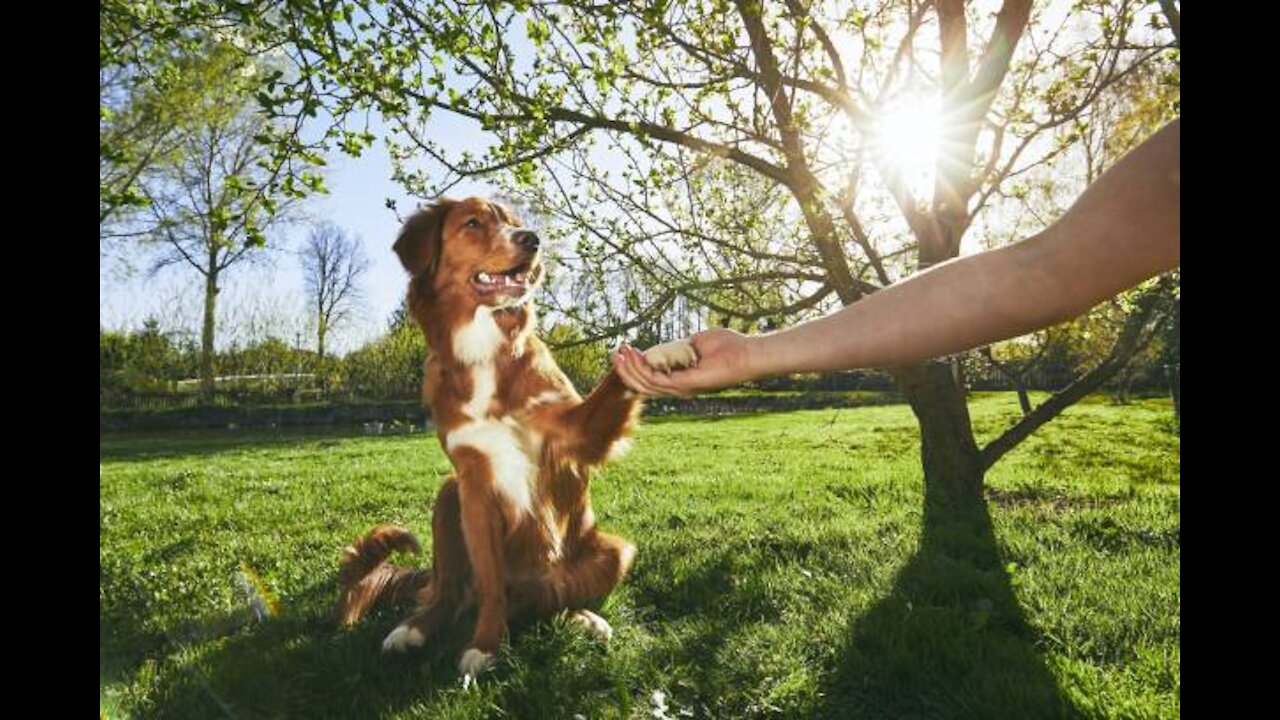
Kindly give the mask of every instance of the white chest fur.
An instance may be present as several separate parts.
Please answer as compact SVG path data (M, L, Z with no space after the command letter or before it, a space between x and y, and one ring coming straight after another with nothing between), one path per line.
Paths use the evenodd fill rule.
M489 462L495 486L513 504L519 509L527 511L532 509L532 496L535 483L542 438L534 431L510 416L496 417L489 415L496 390L496 370L492 361L471 365L472 396L463 407L463 412L470 420L449 433L446 438L446 449L450 451L463 446L469 447L481 453Z
M471 321L455 331L451 339L455 356L463 363L469 365L492 363L504 342L505 338L493 315L494 309L486 305L479 305Z

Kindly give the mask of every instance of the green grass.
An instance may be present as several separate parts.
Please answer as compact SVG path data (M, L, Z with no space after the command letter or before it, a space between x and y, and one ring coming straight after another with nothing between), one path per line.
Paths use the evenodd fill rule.
M433 435L385 437L248 433L103 439L100 444L100 705L109 717L683 718L796 717L856 718L1177 717L1180 711L1179 436L1167 400L1118 407L1099 400L1080 404L1011 453L989 473L987 511L957 512L924 501L914 419L904 405L709 419L653 418L641 429L633 452L593 479L593 499L600 525L632 540L640 551L634 570L600 610L616 631L606 648L558 621L517 630L492 671L472 691L460 688L454 667L470 627L462 626L416 657L381 657L377 647L398 617L378 614L345 632L329 624L339 548L377 522L403 522L426 537L432 498L450 468ZM981 441L1018 418L1015 398L1001 394L976 397L971 408ZM254 621L236 576L249 568L280 609L271 620ZM655 690L665 695L665 714L653 702Z

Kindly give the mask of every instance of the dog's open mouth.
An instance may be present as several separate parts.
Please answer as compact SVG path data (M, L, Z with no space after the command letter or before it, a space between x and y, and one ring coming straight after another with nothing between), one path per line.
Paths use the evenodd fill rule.
M472 284L480 293L485 294L495 293L499 294L518 295L522 294L535 284L539 278L542 270L541 265L534 265L529 261L510 269L500 272L480 272L471 278Z

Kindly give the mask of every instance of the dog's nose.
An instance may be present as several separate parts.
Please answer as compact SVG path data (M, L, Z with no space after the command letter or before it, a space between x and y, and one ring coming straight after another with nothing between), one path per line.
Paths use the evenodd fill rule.
M531 252L537 250L540 245L540 240L535 232L531 231L521 231L516 236L516 242L527 251Z

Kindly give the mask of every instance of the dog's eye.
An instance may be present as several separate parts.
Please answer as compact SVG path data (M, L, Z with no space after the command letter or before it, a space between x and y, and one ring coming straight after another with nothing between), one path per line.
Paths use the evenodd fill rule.
M472 228L476 228L480 227L480 221L474 217L467 220L464 227Z

